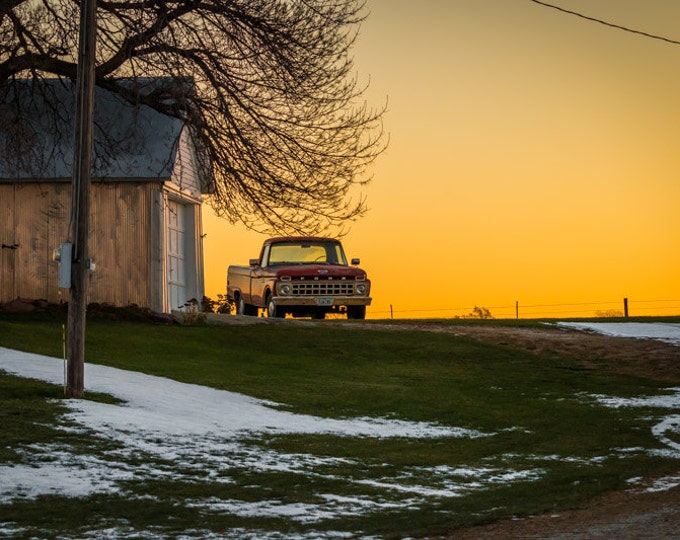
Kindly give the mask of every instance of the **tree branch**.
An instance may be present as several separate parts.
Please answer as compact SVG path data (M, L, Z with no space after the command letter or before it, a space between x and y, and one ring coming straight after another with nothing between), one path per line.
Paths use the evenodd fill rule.
M368 168L386 147L387 139L381 128L385 108L371 109L362 100L366 88L355 75L350 53L364 15L364 0L99 0L96 84L135 104L146 105L185 121L210 161L217 191L210 200L218 215L260 230L317 233L329 227L343 228L346 221L359 217L365 210L365 199L354 189L369 181ZM4 17L0 30L8 38L0 41L0 83L28 74L42 76L76 77L78 0L13 1L14 26ZM139 77L161 77L165 84L150 93L147 86L129 83Z

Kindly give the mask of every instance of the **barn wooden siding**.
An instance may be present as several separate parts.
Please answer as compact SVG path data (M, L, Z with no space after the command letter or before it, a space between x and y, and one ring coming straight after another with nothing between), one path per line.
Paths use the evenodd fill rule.
M152 231L158 231L158 212L160 182L93 182L92 187L89 253L97 268L90 276L88 301L121 305L136 304L143 307L155 307L151 299L151 282L160 270L156 267L162 257L158 240L152 238ZM70 183L21 182L10 184L0 184L0 241L7 246L19 245L16 249L3 248L0 260L0 302L6 302L18 297L46 299L52 303L68 299L68 290L58 288L58 264L52 261L52 252L66 239L70 216Z

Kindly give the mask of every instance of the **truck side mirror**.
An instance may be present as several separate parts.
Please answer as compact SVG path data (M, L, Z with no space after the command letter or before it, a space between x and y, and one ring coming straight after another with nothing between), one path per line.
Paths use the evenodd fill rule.
M360 265L360 259L358 258L354 258L352 259L351 260L351 264L355 266Z
M249 262L249 264L251 267L258 266L259 262L259 259L250 259Z

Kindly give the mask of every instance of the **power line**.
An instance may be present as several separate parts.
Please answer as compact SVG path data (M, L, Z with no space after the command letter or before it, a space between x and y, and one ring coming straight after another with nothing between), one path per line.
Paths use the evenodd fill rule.
M653 303L672 302L679 302L680 304L680 299L676 299L672 300L635 300L636 303Z
M631 33L677 45L680 45L680 41L649 33L613 23L604 20L589 16L551 4L538 0L528 0L534 3L542 6L554 9L561 12L576 16L583 19L594 22L613 28L625 31Z

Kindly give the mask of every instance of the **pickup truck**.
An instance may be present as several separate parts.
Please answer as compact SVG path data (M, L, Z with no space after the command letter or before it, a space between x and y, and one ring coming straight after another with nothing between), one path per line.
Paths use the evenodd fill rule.
M235 303L237 314L257 316L259 308L263 308L267 316L281 318L289 314L295 317L309 317L322 320L329 313L345 313L349 319L365 319L366 307L371 304L370 284L365 271L357 267L360 263L359 259L353 259L348 265L341 242L335 239L316 237L279 237L265 240L259 258L250 260L250 266L229 266L227 273L227 296Z

